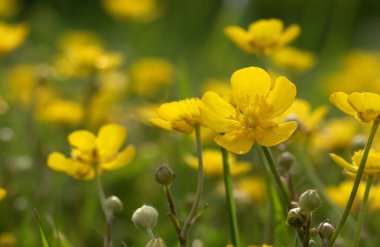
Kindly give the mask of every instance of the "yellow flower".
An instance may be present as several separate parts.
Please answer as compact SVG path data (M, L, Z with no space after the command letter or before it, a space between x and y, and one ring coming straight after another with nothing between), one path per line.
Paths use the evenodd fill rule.
M209 176L223 176L223 162L221 152L217 150L210 150L203 150L203 165L204 173ZM237 161L234 155L230 155L228 156L231 173L234 176L240 175L248 172L251 168L250 162ZM197 157L190 155L186 155L184 158L185 162L190 166L197 169L198 167L198 161Z
M48 166L52 169L57 171L66 173L71 176L77 179L92 179L94 176L96 167L101 172L105 170L112 170L117 169L129 163L135 154L135 146L129 145L121 151L119 151L125 142L127 136L127 132L125 128L116 124L107 124L100 129L97 136L90 132L85 130L81 130L75 131L68 136L68 140L71 146L72 146L71 157L67 158L62 154L58 152L51 153L48 158Z
M1 188L0 189L0 200L1 200L7 195L7 191L5 189Z
M27 25L23 24L16 24L14 25L5 23L0 21L0 54L5 54L10 52L17 48L22 44L26 37L29 31L29 29Z
M158 5L157 0L102 0L103 5L105 9L109 14L118 19L125 20L148 21L150 21L156 18L161 14L161 10Z
M16 246L17 242L16 238L14 234L9 232L5 232L0 234L0 246L3 247L12 247Z
M344 148L350 147L352 145L352 141L354 137L357 133L358 127L354 119L347 118L341 119L333 119L327 122L313 137L312 142L314 146L320 149L325 150Z
M172 84L174 76L174 66L168 61L163 59L157 58L145 58L137 61L132 65L129 72L131 79L132 88L134 92L143 97L150 97L154 96L164 87Z
M295 99L294 103L278 118L282 121L291 120L296 120L298 123L298 129L303 133L309 133L316 130L320 125L323 118L326 114L328 110L326 106L321 106L317 108L313 111L311 111L311 106L306 100L300 99Z
M6 17L6 18L14 16L19 10L20 8L19 4L17 0L0 0L0 17Z
M247 31L237 26L229 26L225 28L225 34L238 46L245 51L249 53L263 54L267 55L280 48L284 46L293 40L299 35L300 31L300 27L294 24L290 26L284 30L284 26L282 21L278 19L264 19L256 21L250 24Z
M288 139L297 128L297 123L294 121L280 123L274 120L291 106L294 100L296 93L296 86L285 77L278 77L274 88L270 90L271 81L267 72L260 68L254 67L249 67L235 72L231 78L232 94L237 107L235 107L213 92L207 92L203 95L200 109L203 123L211 129L221 134L214 138L215 142L227 150L239 154L244 154L248 152L256 140L260 145L267 146L274 146Z
M303 72L313 67L315 63L315 57L313 53L290 47L286 47L277 51L273 54L272 59L273 63L278 67L293 72Z
M354 117L358 120L363 123L368 123L373 121L379 118L380 114L380 95L373 93L363 92L365 93L359 93L355 92L348 95L343 92L334 92L330 97L330 101L343 112Z
M352 157L352 162L351 164L346 161L342 158L336 155L337 154L330 153L330 156L336 163L344 168L344 173L347 175L355 177L357 172L359 168L359 166L363 156L363 150L358 150L360 151L356 151ZM369 152L366 164L364 170L363 174L369 176L367 175L372 175L376 177L380 177L380 153L375 151L376 150L372 149Z
M226 81L215 79L210 79L205 82L204 81L203 90L201 91L205 92L210 91L214 92L224 99L229 102L232 102L232 94L231 89L229 85Z
M256 176L251 176L253 177L248 177L240 179L239 179L234 187L235 193L234 191L235 196L239 196L241 198L245 198L249 203L256 204L265 201L267 194L266 185L265 180L261 178Z
M75 124L79 123L82 119L83 115L83 110L81 106L77 103L73 101L60 99L56 99L51 101L46 104L38 109L38 118L42 121L59 124Z
M186 133L191 133L196 125L200 125L200 110L199 112L200 101L197 97L183 100L166 103L159 106L158 113L159 117L150 119L151 123L157 126L167 130L175 130Z

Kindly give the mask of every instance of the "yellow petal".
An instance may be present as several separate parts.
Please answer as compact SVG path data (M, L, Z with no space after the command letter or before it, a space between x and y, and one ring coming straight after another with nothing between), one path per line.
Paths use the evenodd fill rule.
M104 163L101 164L102 169L109 170L114 170L119 168L130 163L133 158L134 158L135 154L136 151L134 146L130 145L123 150L123 151L119 153L115 159L110 162Z
M228 37L239 47L245 51L250 53L253 52L253 48L250 44L250 34L243 29L237 26L229 26L224 29L224 32L226 35Z
M234 72L231 78L231 83L233 96L235 101L238 105L241 104L245 104L247 100L251 100L251 101L255 99L257 95L265 95L269 92L271 83L270 77L266 71L260 68L256 67L250 67L241 69Z
M273 112L273 117L275 117L279 115L289 108L293 102L295 98L296 94L296 88L294 84L285 77L281 76L276 79L275 87L274 88L269 94L267 101L270 106L272 106Z
M1 188L0 189L0 200L1 200L7 195L7 191L5 189Z
M110 155L111 156L112 156L117 153L124 144L127 136L127 132L125 128L123 126L116 124L107 124L100 129L96 140L98 154L101 160L108 159Z
M150 121L149 122L154 125L158 127L162 128L166 130L173 130L171 122L168 121L161 118L152 118L148 120Z
M62 172L67 172L67 171L72 169L72 160L67 158L62 154L58 152L53 152L48 156L48 160L47 163L50 168L57 171Z
M96 144L96 138L94 134L88 131L84 130L77 130L79 131L75 131L68 136L68 140L71 146L75 147L82 151L87 151L92 150L95 148Z
M329 155L334 161L335 162L342 167L346 169L351 172L356 172L358 168L349 163L339 156L335 155L337 154L330 153Z
M365 122L369 122L375 120L380 114L380 95L372 93L352 93L347 97L348 102L355 110L359 112L358 116L361 120Z
M238 123L238 121L234 120L235 112L235 108L214 92L209 91L204 94L202 98L202 103L200 109L202 119L202 123L213 130L217 132L228 132L232 130Z
M219 135L214 138L215 142L220 146L231 152L238 154L244 154L250 151L251 148L254 143L254 140L250 138L249 137L248 133L244 131L239 132L241 133L227 133L223 135Z
M285 122L278 125L277 126L264 129L262 133L258 136L256 138L257 141L260 145L268 147L277 145L286 140L292 135L297 128L297 122L293 121L288 121L290 122Z
M171 121L174 120L178 119L181 115L182 114L181 109L181 105L179 102L175 101L173 102L161 104L159 108L158 113L163 119Z
M294 24L292 25L291 25L285 30L280 39L280 45L282 46L287 44L296 38L300 34L301 30L299 26L300 25Z
M357 113L348 102L348 96L346 93L342 92L336 92L332 94L331 95L329 99L331 103L332 103L342 111L345 113L350 115L356 117L356 113Z

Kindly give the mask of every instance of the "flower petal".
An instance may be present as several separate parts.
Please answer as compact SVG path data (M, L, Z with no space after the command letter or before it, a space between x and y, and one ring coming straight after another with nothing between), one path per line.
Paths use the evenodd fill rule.
M281 37L279 42L280 46L286 45L287 44L293 40L298 36L299 36L300 32L301 32L301 28L297 24L293 24L284 30L284 31Z
M288 139L294 132L297 128L297 122L293 121L288 121L290 122L285 122L278 125L277 126L264 129L262 133L260 133L260 135L256 137L257 141L260 145L270 147L270 146L274 146Z
M105 125L99 130L98 135L96 141L97 146L98 154L101 160L103 160L109 158L109 157L114 155L118 152L125 142L126 136L127 138L127 133L126 129L122 126L117 124L109 124Z
M358 117L364 122L369 122L375 120L380 114L380 95L372 93L353 93L349 95L347 99L348 103L352 106L352 108L359 112Z
M349 163L339 156L335 155L337 154L330 153L329 155L331 159L333 159L337 164L351 172L355 172L355 174L358 168Z
M247 68L241 69L234 72L231 78L231 83L233 96L235 101L238 105L241 104L245 104L247 100L255 100L257 95L265 95L270 91L271 81L270 77L266 71L260 68L256 67L249 67Z
M357 116L357 112L355 110L348 102L348 96L346 93L342 92L336 92L332 94L331 95L329 99L331 103L332 103L342 111L345 113L355 117Z
M231 131L234 127L240 123L233 119L236 113L235 108L214 92L209 91L204 94L202 98L202 103L200 107L201 116L202 120L202 123L211 129L219 133L223 132L227 132Z
M134 158L136 151L135 147L131 145L129 145L121 152L117 155L117 157L110 162L104 163L101 164L101 168L107 170L114 170L119 168L130 163L133 158Z
M225 35L231 39L236 45L245 51L250 53L253 52L253 48L250 44L250 34L240 27L236 26L229 26L224 29L224 31Z
M295 85L285 77L281 76L276 79L275 87L271 90L267 99L267 103L271 106L272 106L273 112L273 117L275 117L279 115L289 108L293 102L295 98L297 90L296 89Z
M84 130L73 131L68 137L68 140L71 146L72 146L82 151L89 151L94 149L96 145L96 138L94 134L88 131Z
M241 133L236 133L230 132L223 135L219 135L214 138L215 142L220 146L231 152L238 154L244 154L250 151L251 148L254 143L254 140L250 138L247 132L243 131L239 132Z
M168 121L161 118L153 118L149 119L149 122L154 125L163 129L168 130L173 130L171 122Z

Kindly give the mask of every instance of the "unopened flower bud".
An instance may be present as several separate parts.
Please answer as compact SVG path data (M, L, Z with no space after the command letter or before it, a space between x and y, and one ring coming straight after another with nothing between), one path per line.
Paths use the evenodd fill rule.
M301 208L293 208L288 212L287 219L286 221L288 225L296 228L300 228L305 225L306 221L307 221L309 216L307 215L310 214L303 209Z
M309 231L309 236L313 237L317 235L318 234L318 230L315 228L311 228Z
M319 196L316 190L308 190L301 194L301 195L299 198L299 203L300 207L310 213L311 212L316 209L320 205L321 201Z
M294 163L294 158L292 154L290 152L286 151L286 152L281 153L278 160L279 167L284 171L289 171L289 170Z
M160 238L152 238L146 245L145 247L166 247L166 245L164 241Z
M112 213L112 214L120 212L123 210L123 204L120 199L116 196L110 196L105 200L104 204L107 211L108 212Z
M307 246L312 247L316 247L317 245L315 241L313 240L309 240L309 245Z
M172 184L175 178L175 176L171 169L168 167L164 165L162 165L156 170L155 175L155 180L160 184L164 186L168 186Z
M153 228L157 222L158 214L157 210L151 206L143 205L143 206L137 209L134 213L132 217L132 220L136 226L136 227L141 228Z
M363 135L358 135L354 136L354 137L352 141L352 145L354 149L354 150L358 150L363 149L365 148L366 144L367 141L365 136Z
M333 234L335 230L335 229L331 224L327 222L322 222L318 227L318 233L320 236L322 240L328 240Z

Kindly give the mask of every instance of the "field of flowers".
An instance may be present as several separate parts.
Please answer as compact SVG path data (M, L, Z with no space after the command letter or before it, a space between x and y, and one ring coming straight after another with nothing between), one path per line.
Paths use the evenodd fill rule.
M292 0L103 0L85 1L63 0L0 0L0 247L88 247L92 246L115 247L249 247L380 246L380 129L380 2L359 0L312 1Z

